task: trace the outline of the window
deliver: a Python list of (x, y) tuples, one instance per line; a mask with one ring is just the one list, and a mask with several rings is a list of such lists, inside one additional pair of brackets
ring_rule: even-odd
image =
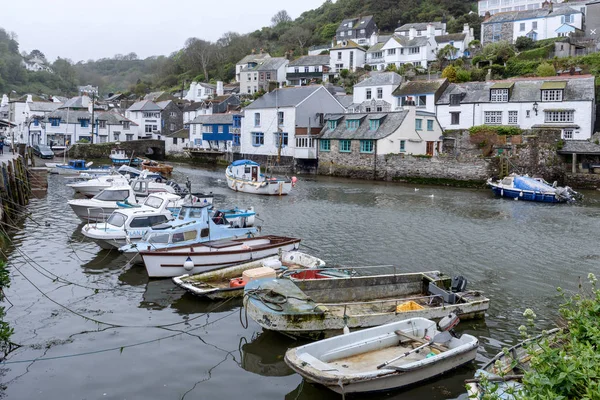
[(284, 113), (283, 111), (279, 111), (278, 114), (278, 125), (280, 126), (284, 125)]
[(371, 113), (371, 107), (365, 107), (365, 112), (369, 113), (370, 111)]
[(363, 34), (365, 34), (366, 30), (365, 32), (365, 29), (360, 29), (360, 33)]
[(349, 140), (340, 140), (339, 143), (339, 151), (342, 152), (351, 152), (351, 141)]
[(266, 74), (266, 80), (270, 80), (271, 78), (271, 74), (272, 73), (268, 72)]
[(300, 136), (296, 136), (296, 148), (314, 148), (314, 143), (315, 139), (311, 137)]
[(374, 141), (372, 140), (360, 140), (360, 152), (363, 153), (373, 153), (374, 151)]
[(420, 53), (420, 47), (411, 47), (408, 49), (409, 53), (410, 54), (416, 54)]
[(377, 112), (381, 112), (383, 111), (382, 106), (377, 106), (376, 109)]
[(260, 80), (263, 81), (264, 79), (264, 73), (261, 72), (260, 75)]
[(484, 124), (493, 125), (501, 125), (502, 123), (502, 111), (485, 111), (484, 116)]
[(330, 146), (331, 144), (329, 139), (321, 139), (319, 142), (319, 147), (320, 151), (327, 152), (331, 151), (330, 150)]
[(416, 119), (415, 122), (415, 129), (418, 130), (422, 130), (422, 119)]
[(450, 113), (451, 119), (451, 125), (459, 125), (460, 123), (460, 112), (452, 112)]
[(276, 146), (279, 147), (284, 147), (288, 146), (288, 133), (281, 132), (277, 132), (273, 135), (275, 135), (274, 141)]
[(120, 133), (121, 132), (114, 132), (113, 135), (113, 140), (115, 141), (119, 141)]
[(533, 30), (537, 29), (538, 25), (537, 26), (537, 21), (533, 21), (535, 22), (532, 22), (532, 30)]
[(357, 119), (346, 120), (346, 128), (349, 130), (357, 130), (360, 125), (360, 121)]
[(450, 97), (450, 106), (456, 106), (460, 105), (461, 95), (459, 94), (451, 94)]
[(337, 120), (329, 120), (327, 121), (328, 127), (331, 131), (332, 130), (336, 129), (337, 125)]
[(169, 113), (170, 117), (175, 117), (176, 115), (176, 113), (172, 111)]
[(108, 141), (108, 137), (105, 135), (100, 135), (99, 138), (99, 143), (106, 143)]
[(388, 49), (387, 52), (388, 57), (390, 55), (395, 55), (396, 53), (396, 49)]
[(176, 145), (177, 143), (177, 139), (175, 136), (173, 139), (173, 144)]
[(542, 101), (562, 101), (563, 94), (563, 90), (542, 90)]
[(373, 131), (378, 129), (380, 125), (380, 120), (369, 120), (369, 126), (370, 130), (374, 130)]
[(304, 68), (304, 72), (307, 73), (309, 72), (309, 67), (307, 66), (305, 67)]
[(224, 125), (218, 125), (217, 129), (218, 133), (224, 133)]
[(382, 99), (383, 97), (383, 89), (381, 88), (377, 88), (377, 97), (378, 99)]
[(135, 135), (132, 134), (126, 134), (126, 141), (131, 141), (133, 140), (133, 136)]
[(237, 133), (232, 135), (232, 142), (233, 146), (240, 146), (241, 140), (241, 134)]
[(170, 131), (174, 131), (176, 127), (175, 128), (175, 124), (171, 123), (170, 126)]
[(123, 129), (125, 130), (129, 130), (130, 128), (130, 122), (128, 121), (123, 121)]
[(145, 125), (145, 133), (152, 133), (153, 129), (154, 126), (152, 125)]
[(260, 113), (255, 113), (254, 116), (254, 126), (260, 126), (260, 122), (261, 118), (260, 117)]
[(314, 68), (314, 72), (320, 72), (320, 67), (319, 66), (315, 66)]
[(545, 122), (549, 123), (562, 122), (574, 122), (574, 110), (569, 110), (567, 111), (545, 111)]
[(518, 111), (508, 111), (508, 124), (512, 124), (514, 125), (518, 124)]
[(256, 80), (257, 82), (258, 74), (257, 73), (254, 73), (253, 77), (255, 82)]
[(116, 227), (122, 227), (125, 223), (127, 219), (127, 217), (123, 214), (117, 212), (113, 212), (110, 216), (107, 221), (107, 224), (109, 224)]
[(368, 89), (366, 89), (366, 99), (369, 100), (372, 98), (372, 93), (370, 88)]
[(491, 89), (490, 92), (490, 98), (491, 102), (508, 102), (509, 94), (509, 90), (507, 89)]
[(129, 190), (103, 190), (95, 196), (94, 195), (94, 199), (98, 200), (109, 201), (123, 201), (127, 199), (129, 195)]
[(371, 59), (378, 59), (383, 57), (383, 53), (381, 52), (375, 52), (371, 54)]
[(84, 127), (89, 127), (89, 120), (87, 119), (81, 119), (80, 122), (80, 126), (86, 128)]
[(345, 32), (341, 31), (343, 32), (340, 32), (340, 36), (343, 37), (345, 36)]
[(525, 23), (520, 23), (520, 29), (518, 29), (522, 32), (525, 31)]
[(573, 23), (574, 21), (574, 14), (568, 14), (570, 15), (565, 15), (561, 17), (562, 23)]
[(264, 133), (262, 132), (252, 132), (252, 145), (256, 147), (264, 145)]
[(405, 148), (406, 142), (406, 140), (400, 140), (400, 150), (398, 151), (403, 152), (407, 151), (406, 150), (406, 146)]
[(338, 52), (337, 55), (337, 60), (342, 60), (342, 52)]
[(98, 123), (99, 128), (102, 129), (106, 129), (106, 121), (104, 120), (99, 120)]
[(573, 139), (573, 130), (571, 129), (566, 129), (564, 130), (563, 131), (563, 138), (566, 139)]
[(531, 112), (530, 110), (526, 110), (526, 118), (530, 118)]
[(348, 36), (351, 36), (352, 34), (352, 30), (349, 30), (347, 33)]
[(34, 119), (33, 124), (33, 125), (37, 127), (38, 125), (39, 127), (39, 121), (38, 119)]
[(434, 121), (432, 120), (427, 120), (427, 130), (429, 131), (433, 131), (434, 129)]

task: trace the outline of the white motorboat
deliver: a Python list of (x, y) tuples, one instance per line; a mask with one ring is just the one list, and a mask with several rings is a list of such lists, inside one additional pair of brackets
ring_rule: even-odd
[(140, 254), (147, 270), (149, 277), (176, 277), (187, 273), (193, 274), (222, 268), (236, 264), (277, 254), (281, 251), (289, 251), (296, 250), (300, 243), (301, 239), (269, 235), (252, 238), (210, 241), (196, 244), (153, 250), (140, 250)]
[(93, 197), (100, 193), (101, 191), (114, 185), (122, 186), (123, 185), (129, 185), (129, 179), (125, 176), (118, 174), (111, 174), (109, 175), (102, 175), (94, 178), (67, 184), (66, 186), (71, 187), (76, 193), (80, 193), (87, 197)]
[(139, 240), (152, 226), (165, 223), (173, 219), (172, 211), (178, 209), (184, 200), (178, 195), (164, 192), (166, 193), (156, 193), (149, 195), (141, 205), (130, 205), (130, 208), (121, 208), (113, 212), (105, 222), (96, 222), (86, 224), (82, 229), (82, 234), (96, 242), (100, 247), (105, 249), (120, 248), (126, 244), (128, 236), (135, 240)]
[(87, 163), (83, 160), (71, 160), (66, 164), (56, 164), (50, 171), (51, 173), (63, 175), (76, 175), (82, 172), (90, 174), (108, 174), (111, 172), (111, 168), (107, 167), (91, 168), (93, 162), (89, 162)]
[(91, 199), (77, 199), (69, 200), (68, 203), (78, 217), (84, 222), (97, 221), (103, 220), (110, 216), (113, 212), (119, 208), (119, 203), (137, 204), (136, 194), (127, 181), (124, 181), (102, 190)]
[(261, 173), (260, 165), (254, 161), (248, 160), (238, 160), (231, 163), (226, 170), (226, 177), (228, 187), (233, 190), (247, 193), (267, 195), (285, 195), (289, 194), (296, 181), (295, 177), (288, 179), (269, 177)]
[(438, 328), (435, 322), (424, 318), (413, 318), (333, 337), (288, 350), (285, 356), (286, 363), (296, 372), (310, 382), (321, 384), (334, 391), (341, 394), (370, 392), (390, 390), (408, 386), (438, 376), (475, 359), (479, 341), (474, 337), (465, 333), (459, 337), (448, 330), (458, 322), (456, 317), (452, 314), (440, 321)]

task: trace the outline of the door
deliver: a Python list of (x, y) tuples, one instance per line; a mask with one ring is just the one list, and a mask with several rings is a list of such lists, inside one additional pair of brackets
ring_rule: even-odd
[(434, 154), (434, 142), (432, 141), (427, 141), (426, 144), (426, 154), (429, 156), (433, 156)]
[(258, 181), (258, 168), (257, 166), (253, 166), (251, 176), (253, 181)]

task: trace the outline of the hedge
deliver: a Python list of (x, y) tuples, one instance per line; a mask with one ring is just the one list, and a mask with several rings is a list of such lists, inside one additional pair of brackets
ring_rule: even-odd
[(513, 136), (517, 135), (521, 135), (524, 131), (520, 128), (515, 126), (505, 126), (501, 125), (497, 126), (487, 125), (480, 125), (469, 128), (470, 135), (473, 135), (486, 132), (495, 133), (498, 135)]

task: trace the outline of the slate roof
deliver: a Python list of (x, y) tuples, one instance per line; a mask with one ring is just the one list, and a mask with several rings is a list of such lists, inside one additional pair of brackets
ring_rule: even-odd
[(402, 77), (394, 72), (372, 72), (370, 77), (353, 86), (356, 87), (366, 87), (386, 85), (399, 85), (402, 81)]
[(172, 104), (172, 100), (165, 100), (167, 101), (162, 101), (155, 103), (161, 110), (164, 110), (171, 102)]
[(570, 7), (559, 7), (552, 10), (546, 8), (542, 8), (533, 10), (512, 11), (496, 13), (488, 19), (481, 23), (486, 24), (517, 21), (538, 18), (546, 18), (563, 15), (582, 13), (580, 10), (577, 10)]
[(172, 138), (176, 138), (189, 139), (189, 129), (186, 129), (184, 128), (169, 134), (164, 135), (165, 137)]
[(194, 111), (207, 106), (207, 103), (203, 102), (204, 101), (201, 101), (197, 102), (193, 102), (185, 106), (183, 110), (185, 112)]
[(62, 106), (62, 103), (46, 102), (33, 102), (29, 104), (30, 111), (46, 112), (50, 112), (54, 111)]
[[(319, 138), (322, 139), (371, 139), (375, 140), (384, 138), (395, 132), (402, 124), (408, 112), (406, 109), (405, 111), (384, 113), (354, 114), (326, 114), (324, 120), (337, 120), (337, 127), (333, 130), (329, 129), (327, 125), (322, 129)], [(359, 128), (354, 130), (348, 130), (346, 126), (346, 120), (355, 120), (356, 118), (361, 120)], [(371, 130), (369, 122), (370, 119), (380, 120), (380, 127), (376, 130)]]
[(367, 51), (367, 53), (369, 53), (380, 52), (382, 48), (385, 44), (385, 42), (378, 42), (378, 43), (370, 47)]
[(407, 31), (413, 28), (417, 30), (426, 30), (429, 24), (433, 25), (435, 29), (443, 29), (444, 27), (442, 22), (425, 22), (423, 23), (408, 23), (401, 26), (395, 29), (395, 32)]
[(347, 108), (353, 104), (353, 95), (337, 95), (336, 98), (340, 104), (346, 108)]
[(291, 61), (288, 65), (288, 67), (299, 66), (314, 66), (329, 65), (330, 59), (330, 55), (318, 55), (312, 56), (303, 56), (295, 60)]
[(260, 62), (254, 67), (243, 67), (242, 71), (271, 71), (276, 70), (289, 61), (283, 57), (273, 57)]
[(340, 40), (342, 41), (338, 41), (338, 43), (330, 50), (343, 49), (349, 49), (354, 48), (359, 49), (365, 51), (364, 48), (352, 40)]
[(208, 83), (202, 82), (197, 82), (198, 85), (204, 87), (204, 88), (215, 89), (216, 91), (216, 85)]
[(557, 153), (564, 154), (574, 154), (572, 153), (581, 154), (600, 154), (600, 145), (590, 142), (586, 140), (565, 140), (562, 149), (558, 150)]
[(277, 89), (264, 95), (253, 102), (245, 108), (250, 109), (272, 108), (279, 107), (294, 107), (321, 88), (324, 86), (319, 85), (315, 85), (313, 86), (293, 87)]
[(453, 34), (441, 35), (435, 36), (435, 39), (437, 43), (444, 43), (452, 41), (462, 41), (465, 39), (466, 35), (465, 33), (455, 33)]
[(403, 47), (416, 47), (425, 46), (428, 42), (428, 38), (424, 36), (419, 36), (412, 38), (414, 39), (409, 39), (408, 37), (402, 36), (393, 36), (393, 39)]
[(129, 110), (127, 111), (161, 111), (161, 108), (155, 103), (151, 101), (147, 100), (143, 100), (135, 103), (127, 109)]
[(246, 64), (250, 62), (258, 62), (266, 58), (270, 58), (270, 55), (267, 53), (261, 53), (257, 54), (251, 54), (246, 56), (236, 63), (239, 65), (240, 64)]
[(448, 81), (444, 78), (445, 79), (437, 79), (428, 81), (424, 81), (418, 80), (406, 82), (404, 83), (391, 94), (394, 96), (400, 96), (413, 95), (434, 93), (443, 85)]
[(197, 116), (194, 120), (189, 123), (193, 124), (229, 124), (229, 125), (233, 124), (233, 118), (234, 114), (230, 113), (226, 114), (221, 114), (203, 115)]
[(95, 112), (95, 119), (97, 114), (98, 115), (97, 119), (107, 121), (107, 125), (119, 125), (123, 122), (129, 122), (131, 126), (138, 126), (138, 124), (134, 122), (122, 115), (116, 112), (112, 111), (107, 112)]
[[(366, 27), (373, 18), (372, 14), (367, 16), (363, 16), (354, 18), (344, 19), (338, 27), (337, 31), (344, 31), (350, 29), (358, 29)], [(348, 22), (349, 23), (353, 24), (349, 27), (347, 26)]]
[[(47, 115), (45, 120), (48, 121), (52, 118), (60, 118), (62, 122), (73, 124), (78, 124), (80, 120), (84, 119), (91, 120), (92, 114), (86, 110), (73, 110), (59, 109)], [(106, 121), (108, 125), (121, 125), (122, 121), (129, 121), (132, 126), (137, 126), (137, 124), (121, 115), (114, 112), (108, 112), (98, 111), (94, 113), (94, 119)]]
[[(508, 102), (529, 102), (540, 101), (540, 90), (545, 81), (567, 81), (566, 89), (564, 90), (563, 101), (593, 101), (595, 97), (594, 82), (594, 77), (588, 76), (583, 76), (578, 78), (562, 76), (547, 78), (527, 78), (520, 80), (511, 80), (508, 82), (515, 82)], [(437, 102), (438, 105), (449, 104), (450, 94), (462, 94), (461, 103), (490, 103), (489, 91), (492, 86), (498, 82), (490, 81), (488, 82), (472, 82), (457, 84), (450, 84), (441, 96)]]
[(60, 106), (59, 108), (88, 108), (91, 102), (91, 99), (87, 96), (79, 96), (70, 99)]

